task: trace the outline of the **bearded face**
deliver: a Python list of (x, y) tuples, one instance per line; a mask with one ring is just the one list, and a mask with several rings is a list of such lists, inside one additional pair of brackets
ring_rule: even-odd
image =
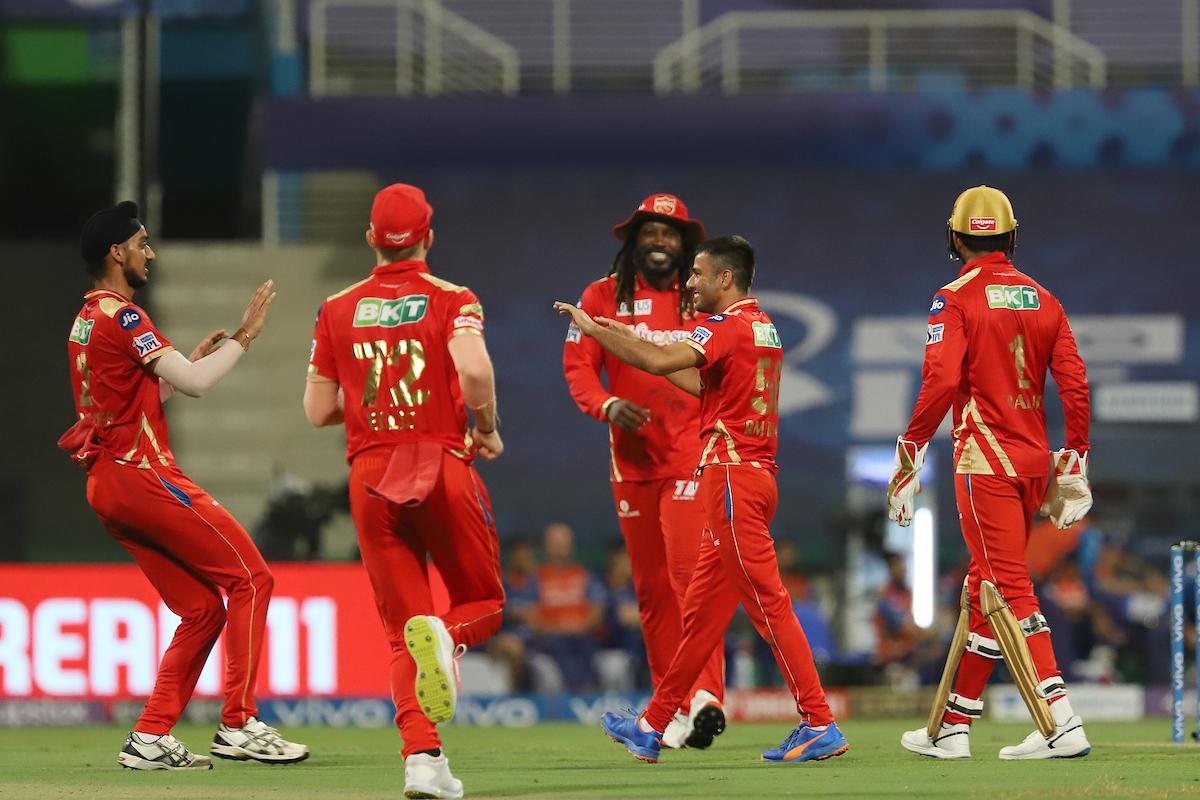
[(639, 229), (633, 255), (635, 267), (647, 277), (658, 278), (673, 274), (678, 274), (683, 257), (684, 241), (679, 229), (670, 224), (656, 221), (646, 221)]

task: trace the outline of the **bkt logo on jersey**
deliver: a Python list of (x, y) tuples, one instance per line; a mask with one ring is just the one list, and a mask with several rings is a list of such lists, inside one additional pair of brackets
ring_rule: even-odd
[(774, 325), (770, 323), (753, 322), (752, 325), (756, 346), (782, 349), (781, 341)]
[(142, 319), (139, 313), (131, 309), (129, 309), (121, 313), (119, 320), (120, 327), (126, 330), (131, 330), (141, 324)]
[(1040, 308), (1040, 301), (1037, 291), (1034, 287), (1022, 285), (1013, 286), (995, 285), (987, 285), (985, 289), (989, 307), (993, 309), (1028, 310), (1035, 310)]
[(414, 295), (394, 299), (368, 298), (361, 298), (356, 307), (353, 324), (354, 327), (371, 327), (376, 326), (389, 328), (421, 320), (425, 315), (428, 303), (428, 295)]

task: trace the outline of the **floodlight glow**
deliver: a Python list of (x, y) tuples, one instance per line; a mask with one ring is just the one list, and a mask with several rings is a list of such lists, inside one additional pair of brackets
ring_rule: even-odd
[(936, 551), (934, 519), (932, 510), (927, 508), (918, 508), (913, 517), (912, 586), (912, 611), (915, 624), (922, 628), (928, 628), (933, 624), (935, 617), (936, 573)]

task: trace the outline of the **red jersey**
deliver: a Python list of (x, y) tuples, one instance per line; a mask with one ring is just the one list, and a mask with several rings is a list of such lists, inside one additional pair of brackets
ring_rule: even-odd
[(433, 276), (423, 261), (403, 261), (375, 267), (370, 277), (326, 299), (318, 311), (308, 373), (338, 382), (343, 392), (348, 461), (369, 448), (419, 441), (433, 441), (463, 460), (470, 461), (473, 453), (458, 375), (446, 344), (457, 335), (483, 335), (483, 309), (477, 297), (468, 289)]
[(701, 322), (686, 343), (703, 355), (705, 363), (699, 368), (701, 381), (700, 410), (701, 439), (703, 443), (698, 469), (717, 464), (748, 464), (775, 470), (778, 439), (778, 400), (783, 351), (775, 326), (752, 296), (733, 303), (723, 312)]
[[(660, 377), (651, 375), (612, 356), (590, 337), (582, 337), (573, 322), (569, 327), (563, 354), (563, 371), (568, 387), (580, 410), (605, 423), (608, 404), (621, 397), (649, 410), (651, 420), (636, 431), (626, 431), (610, 425), (610, 470), (612, 481), (646, 481), (688, 475), (694, 470), (700, 448), (697, 399)], [(637, 275), (632, 308), (617, 305), (615, 275), (594, 282), (586, 288), (578, 305), (590, 315), (607, 317), (633, 326), (644, 340), (663, 345), (685, 340), (697, 324), (691, 319), (680, 319), (678, 285), (658, 291)], [(601, 369), (607, 374), (607, 389), (600, 380)]]
[(1062, 305), (1050, 292), (1016, 269), (1002, 253), (990, 253), (964, 264), (958, 279), (944, 286), (935, 296), (930, 310), (922, 384), (910, 425), (903, 437), (922, 446), (933, 434), (953, 404), (954, 461), (957, 473), (1035, 477), (1047, 475), (1049, 465), (1043, 397), (1047, 368), (1053, 375), (1065, 410), (1066, 446), (1083, 454), (1089, 450), (1090, 399), (1085, 368)]
[(145, 311), (120, 294), (107, 290), (95, 290), (85, 294), (85, 302), (74, 322), (68, 340), (68, 353), (76, 411), (80, 420), (89, 417), (95, 424), (101, 452), (119, 463), (146, 468), (159, 464), (167, 466), (175, 462), (169, 447), (166, 422), (162, 409), (158, 377), (153, 374), (152, 365), (155, 360), (174, 349), (170, 341), (158, 331)]

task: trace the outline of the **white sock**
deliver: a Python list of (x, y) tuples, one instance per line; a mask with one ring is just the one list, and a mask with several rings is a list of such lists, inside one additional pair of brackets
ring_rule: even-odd
[(1053, 719), (1058, 727), (1064, 726), (1075, 714), (1067, 696), (1062, 696), (1049, 705)]
[(649, 724), (646, 720), (644, 716), (638, 718), (638, 727), (642, 732), (647, 733), (657, 733)]
[(134, 731), (133, 734), (141, 744), (151, 744), (157, 742), (161, 737), (162, 735), (145, 733)]

